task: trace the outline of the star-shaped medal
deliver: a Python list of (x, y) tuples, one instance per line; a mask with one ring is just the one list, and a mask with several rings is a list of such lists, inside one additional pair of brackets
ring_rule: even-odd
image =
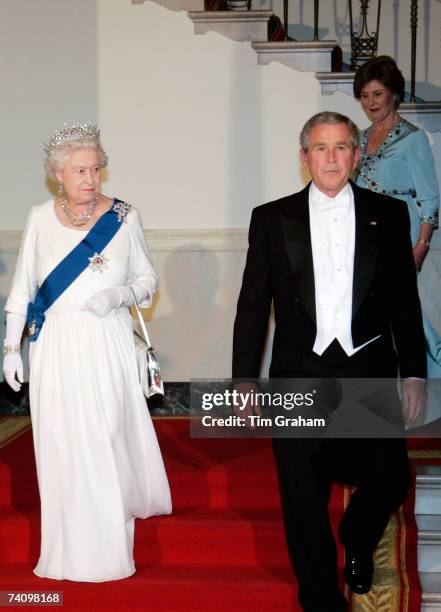
[(101, 273), (103, 272), (103, 270), (108, 268), (107, 264), (109, 260), (102, 252), (102, 254), (94, 253), (93, 256), (88, 258), (89, 262), (89, 266), (93, 272), (97, 271)]

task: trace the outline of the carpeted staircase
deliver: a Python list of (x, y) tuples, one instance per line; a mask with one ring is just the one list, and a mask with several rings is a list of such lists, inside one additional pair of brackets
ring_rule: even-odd
[[(216, 440), (190, 439), (188, 419), (157, 419), (155, 423), (169, 476), (174, 502), (174, 514), (169, 517), (158, 517), (136, 523), (135, 554), (137, 573), (127, 580), (94, 584), (38, 579), (31, 573), (39, 552), (39, 508), (33, 454), (31, 429), (26, 430), (0, 449), (0, 506), (2, 517), (0, 524), (0, 590), (64, 591), (64, 610), (123, 610), (137, 608), (149, 611), (233, 612), (254, 611), (297, 611), (295, 579), (290, 568), (285, 546), (275, 471), (269, 440)], [(404, 514), (395, 516), (388, 533), (392, 548), (386, 542), (381, 553), (386, 565), (381, 579), (390, 575), (389, 558), (405, 566), (408, 535)], [(395, 579), (404, 608), (398, 602), (389, 612), (419, 611), (419, 587), (407, 584), (409, 579), (418, 581), (415, 562), (408, 574)], [(348, 491), (342, 487), (334, 486), (330, 506), (332, 524), (336, 526), (348, 497)], [(362, 610), (360, 602), (353, 602), (353, 610)], [(394, 549), (394, 542), (400, 542), (400, 549)], [(340, 549), (340, 569), (343, 562)], [(412, 507), (409, 520), (412, 524)]]

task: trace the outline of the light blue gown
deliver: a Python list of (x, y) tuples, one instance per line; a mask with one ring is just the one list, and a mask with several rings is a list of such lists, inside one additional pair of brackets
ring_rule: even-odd
[[(355, 181), (359, 186), (403, 200), (407, 203), (411, 225), (411, 239), (414, 246), (419, 235), (419, 225), (426, 222), (434, 225), (435, 230), (438, 226), (439, 198), (438, 182), (431, 148), (425, 133), (404, 119), (391, 130), (383, 143), (373, 155), (365, 152), (371, 128), (361, 131), (361, 157)], [(436, 267), (428, 263), (429, 256), (423, 264), (423, 272), (419, 276), (420, 295), (423, 306), (423, 320), (427, 346), (428, 377), (441, 379), (441, 329), (440, 325), (441, 295), (440, 279), (436, 272)], [(439, 232), (435, 231), (431, 243), (439, 242)], [(429, 307), (425, 309), (425, 301)]]

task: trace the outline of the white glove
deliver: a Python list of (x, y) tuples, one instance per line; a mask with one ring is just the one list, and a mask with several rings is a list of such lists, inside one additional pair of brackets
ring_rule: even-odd
[[(24, 380), (23, 371), (23, 364), (20, 352), (9, 352), (4, 355), (3, 364), (3, 371), (6, 382), (15, 392), (19, 391)], [(20, 346), (21, 339), (26, 319), (25, 315), (7, 312), (6, 321), (6, 337), (4, 341), (4, 346), (14, 348)]]
[(125, 306), (129, 307), (134, 304), (134, 300), (131, 288), (133, 286), (138, 304), (147, 299), (151, 303), (149, 292), (145, 288), (135, 284), (131, 286), (116, 287), (102, 290), (98, 292), (87, 301), (81, 310), (87, 310), (98, 316), (103, 317), (107, 315), (113, 309)]

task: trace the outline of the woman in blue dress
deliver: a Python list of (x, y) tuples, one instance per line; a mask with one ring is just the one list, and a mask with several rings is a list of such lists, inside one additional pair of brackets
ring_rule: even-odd
[[(361, 156), (356, 178), (356, 183), (362, 187), (404, 200), (407, 204), (410, 217), (410, 229), (416, 270), (421, 271), (430, 247), (433, 232), (438, 226), (439, 193), (437, 177), (431, 148), (425, 133), (398, 114), (399, 104), (404, 100), (404, 79), (394, 60), (387, 56), (379, 56), (366, 62), (356, 73), (354, 83), (354, 96), (360, 100), (363, 109), (372, 124), (361, 133)], [(428, 378), (441, 378), (441, 337), (434, 327), (435, 321), (429, 319), (428, 312), (423, 312), (423, 318), (427, 344), (428, 370)], [(420, 296), (424, 305), (423, 292), (427, 290), (420, 285)], [(435, 291), (433, 282), (429, 291)], [(420, 275), (420, 279), (426, 275)]]

